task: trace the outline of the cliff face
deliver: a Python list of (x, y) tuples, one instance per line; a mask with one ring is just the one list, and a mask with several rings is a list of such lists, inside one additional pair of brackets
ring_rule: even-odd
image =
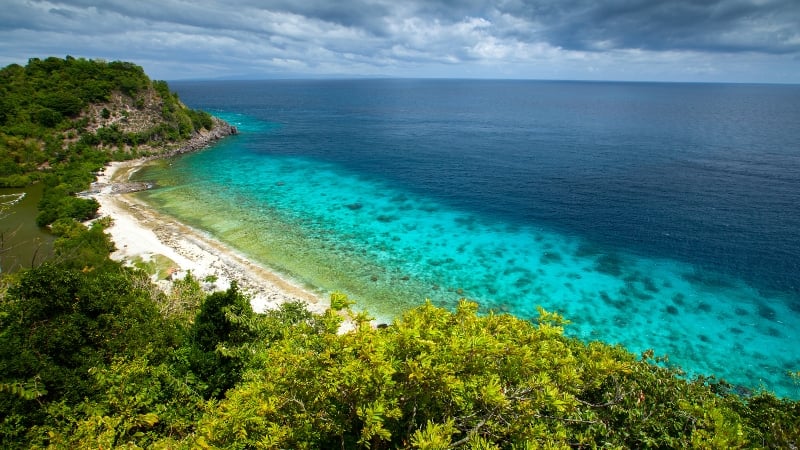
[[(163, 112), (166, 102), (152, 86), (149, 86), (134, 96), (126, 95), (118, 91), (112, 92), (108, 102), (97, 103), (89, 105), (87, 109), (81, 113), (80, 117), (89, 120), (85, 130), (89, 132), (97, 132), (98, 129), (115, 127), (122, 133), (143, 133), (157, 126), (164, 121)], [(215, 139), (232, 134), (236, 134), (236, 129), (220, 119), (212, 117), (213, 127), (209, 130), (202, 127), (196, 134), (216, 136)], [(181, 109), (189, 109), (179, 101), (178, 106)]]
[[(92, 134), (100, 136), (98, 146), (108, 150), (129, 153), (136, 149), (139, 153), (160, 155), (182, 153), (199, 149), (223, 137), (237, 133), (237, 129), (218, 118), (210, 116), (203, 112), (191, 110), (182, 103), (171, 93), (161, 93), (151, 85), (131, 96), (118, 91), (112, 92), (108, 101), (91, 104), (81, 112), (76, 123), (84, 126), (68, 130), (64, 134), (64, 146), (77, 141), (79, 135)], [(104, 139), (109, 134), (118, 138)]]
[(159, 123), (164, 102), (152, 86), (151, 86), (136, 94), (135, 98), (117, 91), (112, 93), (108, 102), (97, 103), (91, 104), (80, 116), (89, 120), (85, 131), (96, 132), (99, 128), (116, 126), (122, 133), (139, 133), (147, 130)]

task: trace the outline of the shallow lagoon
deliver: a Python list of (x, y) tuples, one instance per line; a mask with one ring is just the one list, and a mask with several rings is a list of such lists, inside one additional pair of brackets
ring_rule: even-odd
[[(798, 366), (797, 330), (785, 321), (798, 317), (785, 298), (765, 296), (739, 280), (676, 261), (653, 259), (602, 247), (583, 240), (539, 228), (520, 227), (492, 221), (350, 174), (336, 167), (296, 158), (240, 159), (234, 138), (211, 150), (174, 161), (168, 168), (147, 170), (139, 176), (169, 185), (144, 194), (145, 198), (163, 210), (223, 240), (246, 254), (323, 292), (342, 290), (383, 321), (428, 298), (437, 304), (452, 307), (462, 296), (479, 302), (483, 308), (534, 319), (537, 305), (563, 314), (573, 323), (567, 328), (570, 335), (622, 344), (636, 352), (651, 348), (695, 374), (713, 374), (752, 388), (760, 381), (786, 395), (796, 389), (785, 373)], [(257, 164), (259, 171), (242, 177), (242, 169)]]
[[(460, 104), (451, 111), (437, 102), (430, 117), (418, 120), (419, 110), (408, 98), (385, 97), (397, 87), (374, 84), (369, 101), (341, 95), (319, 99), (331, 92), (351, 92), (348, 84), (287, 83), (234, 84), (216, 98), (206, 84), (199, 90), (177, 88), (187, 103), (206, 108), (232, 106), (237, 113), (216, 110), (243, 132), (210, 149), (145, 170), (138, 176), (158, 182), (160, 188), (142, 195), (155, 206), (217, 237), (262, 262), (323, 292), (342, 290), (383, 321), (427, 299), (451, 308), (462, 296), (479, 302), (483, 308), (533, 319), (538, 306), (561, 313), (572, 322), (566, 332), (582, 338), (618, 343), (636, 352), (651, 348), (694, 374), (712, 374), (749, 389), (764, 386), (786, 396), (800, 396), (787, 371), (800, 369), (800, 351), (797, 347), (800, 299), (792, 289), (797, 217), (785, 206), (792, 204), (794, 149), (777, 149), (780, 159), (759, 148), (754, 162), (723, 148), (755, 137), (747, 135), (730, 142), (730, 129), (704, 130), (697, 124), (682, 156), (669, 148), (652, 156), (642, 151), (671, 143), (643, 117), (636, 130), (627, 130), (636, 117), (618, 127), (611, 117), (603, 124), (577, 113), (562, 120), (555, 113), (533, 119), (504, 117), (499, 121)], [(581, 86), (612, 104), (639, 101), (625, 86), (609, 101), (602, 86)], [(575, 127), (567, 137), (552, 133), (553, 128)], [(531, 123), (539, 119), (554, 122), (533, 131)], [(265, 100), (254, 88), (263, 89), (278, 97)], [(656, 101), (672, 101), (656, 86)], [(471, 148), (464, 156), (453, 152), (467, 144)], [(530, 146), (524, 151), (511, 147), (520, 141)], [(671, 124), (683, 134), (690, 125)], [(581, 109), (587, 103), (570, 96)]]

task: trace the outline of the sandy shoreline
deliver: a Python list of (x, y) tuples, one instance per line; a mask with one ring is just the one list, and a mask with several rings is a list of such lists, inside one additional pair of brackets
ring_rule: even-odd
[[(303, 300), (311, 311), (321, 313), (328, 307), (329, 301), (321, 296), (250, 260), (219, 241), (168, 216), (161, 214), (129, 193), (131, 189), (128, 180), (133, 173), (145, 164), (146, 160), (112, 162), (92, 185), (89, 195), (100, 203), (99, 215), (111, 217), (114, 222), (107, 230), (118, 249), (110, 256), (117, 261), (131, 261), (137, 258), (149, 261), (156, 255), (162, 255), (174, 262), (172, 278), (183, 278), (189, 270), (200, 281), (210, 276), (217, 278), (212, 282), (203, 283), (208, 290), (225, 290), (234, 279), (242, 291), (250, 296), (254, 310), (259, 312), (276, 307), (284, 302)], [(154, 280), (165, 290), (169, 289), (169, 280)]]

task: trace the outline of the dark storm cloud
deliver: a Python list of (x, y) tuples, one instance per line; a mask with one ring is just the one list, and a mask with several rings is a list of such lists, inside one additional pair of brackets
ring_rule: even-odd
[(390, 3), (385, 4), (375, 1), (352, 0), (344, 2), (337, 2), (325, 0), (305, 1), (289, 1), (259, 2), (253, 2), (253, 7), (268, 5), (267, 8), (279, 11), (283, 11), (323, 21), (337, 24), (347, 27), (355, 27), (367, 30), (377, 35), (384, 35), (385, 19), (391, 16)]
[(797, 58), (800, 52), (800, 0), (498, 0), (490, 2), (475, 0), (241, 0), (4, 0), (0, 13), (0, 61), (24, 62), (25, 55), (44, 56), (50, 54), (129, 59), (170, 67), (169, 73), (187, 71), (191, 77), (203, 73), (320, 73), (461, 76), (466, 75), (564, 77), (577, 70), (581, 77), (597, 73), (627, 77), (642, 71), (658, 74), (669, 65), (687, 76), (745, 70), (757, 63), (765, 74), (777, 67), (783, 79), (796, 79)]
[(800, 2), (796, 0), (576, 0), (503, 0), (492, 3), (466, 0), (439, 0), (414, 3), (415, 12), (445, 21), (456, 21), (466, 16), (482, 16), (494, 18), (508, 16), (522, 20), (527, 26), (512, 30), (498, 30), (498, 34), (503, 34), (525, 40), (543, 40), (552, 45), (574, 50), (619, 49), (678, 50), (720, 51), (725, 52), (752, 51), (778, 54), (800, 51)]
[[(168, 23), (205, 28), (209, 31), (235, 29), (241, 30), (260, 29), (252, 22), (242, 21), (244, 17), (257, 18), (260, 13), (287, 13), (308, 19), (351, 27), (369, 29), (378, 33), (382, 27), (382, 18), (390, 15), (390, 11), (379, 2), (367, 0), (350, 0), (346, 2), (316, 1), (293, 1), (287, 0), (257, 1), (249, 0), (234, 2), (199, 0), (190, 2), (183, 0), (141, 0), (137, 1), (123, 0), (54, 0), (50, 1), (32, 0), (31, 3), (41, 5), (54, 5), (50, 13), (67, 14), (81, 11), (86, 15), (94, 14), (99, 15), (110, 21), (125, 19), (131, 21), (143, 20), (152, 23)], [(6, 26), (12, 25), (34, 28), (47, 27), (46, 23), (38, 22), (34, 20), (24, 20), (27, 10), (19, 5), (26, 3), (18, 0), (13, 0), (17, 11), (6, 14), (14, 19)], [(91, 33), (91, 28), (87, 28), (86, 32)], [(0, 19), (5, 15), (0, 11)]]
[(544, 35), (551, 44), (578, 50), (592, 50), (596, 48), (632, 48), (654, 50), (687, 50), (731, 52), (750, 51), (781, 54), (800, 51), (800, 3), (796, 0), (755, 1), (751, 0), (692, 0), (670, 1), (630, 0), (598, 2), (588, 0), (580, 1), (551, 2), (549, 7), (541, 1), (518, 5), (508, 11), (545, 25)]
[[(241, 16), (268, 12), (290, 14), (310, 20), (339, 25), (393, 41), (403, 41), (406, 36), (392, 33), (392, 25), (405, 20), (428, 20), (443, 24), (457, 23), (469, 18), (484, 18), (498, 25), (490, 31), (493, 36), (516, 39), (526, 42), (541, 42), (571, 50), (641, 49), (650, 50), (689, 50), (723, 52), (751, 51), (780, 54), (800, 51), (800, 3), (796, 0), (676, 0), (669, 1), (637, 0), (502, 0), (495, 2), (468, 0), (406, 0), (402, 2), (375, 0), (350, 0), (333, 2), (329, 0), (287, 0), (226, 2), (203, 0), (189, 2), (178, 0), (145, 1), (109, 0), (103, 2), (84, 0), (55, 1), (34, 3), (51, 5), (50, 14), (76, 19), (76, 11), (91, 11), (111, 22), (127, 19), (169, 23), (204, 28), (209, 30), (270, 31), (256, 22), (243, 21)], [(34, 29), (48, 26), (47, 22), (38, 22), (30, 14), (24, 15), (20, 2), (12, 2), (0, 16), (3, 27), (18, 26)], [(504, 19), (514, 19), (517, 25), (511, 30), (501, 27)]]
[[(402, 2), (375, 0), (351, 0), (334, 2), (329, 0), (288, 0), (225, 2), (203, 0), (191, 2), (176, 0), (149, 1), (109, 0), (101, 2), (85, 0), (55, 1), (46, 3), (54, 5), (51, 13), (74, 14), (67, 7), (94, 10), (101, 14), (115, 14), (119, 17), (161, 22), (175, 22), (182, 25), (216, 29), (253, 29), (258, 24), (242, 22), (240, 15), (255, 12), (287, 13), (309, 19), (357, 29), (377, 37), (402, 40), (404, 36), (390, 35), (391, 24), (410, 19), (434, 20), (444, 24), (458, 23), (468, 17), (484, 18), (497, 23), (502, 17), (518, 19), (518, 26), (514, 30), (494, 29), (492, 34), (532, 42), (543, 41), (551, 45), (576, 50), (632, 49), (721, 51), (725, 52), (752, 51), (778, 54), (800, 51), (800, 3), (796, 0), (603, 0), (501, 0), (494, 2), (471, 0), (406, 0)], [(12, 17), (35, 28), (35, 23), (11, 12), (0, 17)], [(14, 1), (9, 8), (19, 5)]]

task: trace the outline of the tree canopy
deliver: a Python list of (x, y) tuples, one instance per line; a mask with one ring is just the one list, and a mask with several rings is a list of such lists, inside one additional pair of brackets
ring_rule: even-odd
[[(650, 352), (638, 357), (619, 347), (564, 337), (562, 317), (541, 310), (538, 324), (503, 314), (478, 314), (478, 305), (463, 300), (454, 312), (423, 303), (385, 327), (374, 327), (363, 314), (330, 310), (320, 315), (309, 313), (302, 304), (290, 303), (263, 314), (255, 314), (237, 287), (207, 295), (189, 323), (157, 313), (164, 296), (138, 287), (136, 271), (112, 264), (90, 271), (47, 265), (24, 273), (4, 297), (0, 349), (3, 366), (0, 441), (4, 448), (44, 447), (63, 448), (447, 448), (788, 448), (800, 439), (800, 404), (764, 392), (743, 399), (722, 382), (705, 378), (687, 380), (677, 369), (659, 365)], [(345, 316), (355, 321), (354, 331), (338, 333)]]

